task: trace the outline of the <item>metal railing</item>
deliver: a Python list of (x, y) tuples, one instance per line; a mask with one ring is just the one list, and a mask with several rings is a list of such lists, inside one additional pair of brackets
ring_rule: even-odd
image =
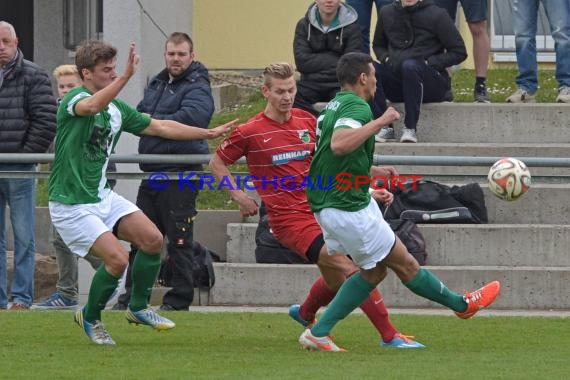
[[(392, 165), (396, 166), (403, 165), (432, 166), (460, 166), (489, 167), (501, 157), (486, 156), (482, 157), (462, 156), (414, 156), (392, 155), (374, 155), (374, 165)], [(120, 154), (115, 154), (110, 157), (110, 162), (128, 164), (152, 163), (159, 164), (207, 164), (211, 158), (211, 154), (186, 155), (132, 154), (128, 155)], [(0, 153), (0, 163), (5, 164), (47, 163), (53, 162), (54, 154), (18, 154)], [(536, 167), (559, 168), (570, 168), (570, 157), (516, 157), (521, 160), (530, 168)], [(26, 172), (20, 171), (0, 171), (0, 178), (28, 178), (32, 177), (45, 178), (49, 175), (49, 171)], [(146, 179), (149, 173), (141, 172), (119, 172), (109, 174), (109, 178), (124, 179)], [(245, 164), (246, 160), (242, 158), (237, 163)], [(178, 173), (165, 173), (169, 175), (178, 175)], [(454, 176), (443, 174), (440, 176)]]

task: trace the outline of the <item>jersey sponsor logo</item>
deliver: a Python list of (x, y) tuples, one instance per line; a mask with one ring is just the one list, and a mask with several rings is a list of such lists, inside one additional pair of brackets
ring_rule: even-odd
[(302, 161), (303, 160), (310, 155), (311, 152), (307, 150), (302, 150), (298, 151), (295, 151), (280, 153), (272, 155), (272, 163), (275, 165), (281, 165), (289, 163), (292, 160)]
[(300, 130), (299, 132), (298, 130), (299, 137), (301, 141), (305, 143), (309, 143), (310, 141), (310, 135), (308, 130)]
[(270, 138), (264, 139), (263, 140), (264, 144), (265, 143), (269, 142), (272, 138), (271, 136)]

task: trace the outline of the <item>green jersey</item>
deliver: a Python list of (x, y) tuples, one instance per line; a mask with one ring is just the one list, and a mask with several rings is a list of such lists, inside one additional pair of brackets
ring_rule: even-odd
[(59, 106), (57, 116), (57, 129), (55, 145), (55, 159), (49, 181), (49, 200), (67, 204), (75, 204), (96, 203), (100, 201), (107, 185), (106, 170), (111, 152), (117, 143), (122, 130), (138, 135), (149, 125), (151, 120), (149, 116), (140, 113), (121, 100), (115, 99), (102, 111), (95, 115), (81, 116), (75, 114), (75, 107), (78, 102), (92, 95), (88, 89), (82, 86), (70, 91), (62, 100)]
[(339, 92), (334, 99), (330, 101), (317, 120), (317, 137), (315, 153), (308, 173), (313, 187), (307, 186), (307, 195), (309, 203), (313, 212), (317, 212), (325, 208), (334, 208), (347, 211), (357, 211), (366, 207), (370, 203), (369, 183), (356, 185), (354, 181), (356, 177), (362, 178), (370, 176), (370, 169), (372, 165), (375, 141), (373, 136), (351, 153), (341, 156), (335, 156), (331, 149), (331, 142), (334, 131), (341, 128), (360, 128), (372, 120), (373, 116), (368, 104), (353, 92)]

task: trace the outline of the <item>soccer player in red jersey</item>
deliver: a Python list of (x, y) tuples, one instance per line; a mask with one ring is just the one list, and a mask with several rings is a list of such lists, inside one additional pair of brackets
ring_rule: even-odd
[[(358, 270), (354, 263), (344, 255), (329, 255), (323, 237), (321, 229), (309, 207), (303, 185), (326, 186), (327, 178), (318, 184), (305, 184), (308, 173), (316, 138), (316, 119), (310, 113), (292, 107), (296, 92), (296, 85), (293, 68), (288, 63), (275, 63), (266, 67), (263, 74), (264, 80), (261, 90), (268, 103), (265, 110), (234, 130), (230, 137), (219, 147), (210, 162), (210, 169), (218, 181), (231, 184), (229, 191), (233, 200), (238, 203), (242, 214), (246, 216), (255, 215), (258, 211), (258, 203), (239, 189), (227, 166), (245, 156), (253, 184), (266, 206), (270, 226), (279, 242), (297, 253), (308, 263), (316, 263), (322, 275), (314, 282), (306, 299), (301, 305), (292, 305), (289, 311), (290, 316), (305, 327), (311, 325), (319, 308), (328, 304), (346, 279)], [(399, 332), (391, 323), (380, 292), (376, 289), (360, 306), (381, 335), (381, 346), (408, 348), (425, 347)], [(389, 176), (396, 174), (392, 167), (378, 168), (377, 174)], [(391, 194), (379, 190), (377, 196), (389, 202)]]

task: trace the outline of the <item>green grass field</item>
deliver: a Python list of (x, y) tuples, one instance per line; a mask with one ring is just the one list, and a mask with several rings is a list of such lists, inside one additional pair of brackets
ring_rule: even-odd
[(427, 345), (426, 349), (402, 350), (379, 347), (377, 333), (363, 315), (353, 315), (338, 325), (334, 331), (336, 343), (348, 349), (348, 353), (318, 353), (301, 350), (296, 342), (301, 330), (286, 314), (173, 312), (167, 315), (178, 324), (174, 331), (156, 332), (147, 327), (127, 325), (122, 312), (105, 312), (104, 321), (117, 344), (114, 348), (93, 345), (72, 321), (72, 313), (68, 311), (54, 312), (31, 311), (23, 312), (0, 312), (1, 341), (0, 358), (2, 365), (0, 378), (7, 379), (278, 379), (568, 379), (570, 369), (570, 331), (568, 318), (477, 317), (467, 321), (449, 316), (426, 316), (394, 315), (391, 320), (405, 333), (414, 333), (417, 339)]

